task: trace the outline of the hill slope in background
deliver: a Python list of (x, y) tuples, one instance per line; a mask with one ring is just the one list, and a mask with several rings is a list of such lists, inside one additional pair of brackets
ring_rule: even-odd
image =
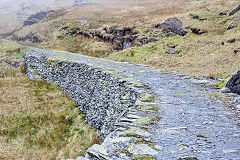
[(8, 33), (18, 29), (23, 25), (23, 23), (29, 16), (38, 12), (47, 10), (56, 9), (61, 7), (70, 6), (74, 5), (74, 0), (24, 0), (1, 0), (0, 3), (0, 34)]
[[(60, 50), (66, 50), (72, 52), (77, 52), (92, 56), (100, 57), (110, 55), (109, 58), (122, 61), (129, 61), (137, 63), (142, 63), (163, 69), (173, 70), (192, 75), (229, 78), (232, 74), (240, 69), (239, 56), (240, 51), (238, 34), (240, 29), (239, 25), (240, 11), (232, 16), (228, 16), (230, 12), (239, 5), (239, 0), (190, 0), (150, 0), (146, 1), (142, 0), (129, 0), (125, 1), (119, 0), (103, 0), (101, 1), (77, 1), (71, 2), (70, 6), (55, 10), (50, 13), (42, 20), (32, 25), (26, 26), (13, 33), (12, 39), (40, 47), (49, 49)], [(182, 26), (182, 30), (187, 33), (185, 36), (174, 33), (163, 27), (163, 22), (170, 18), (176, 18), (174, 23)], [(177, 54), (168, 54), (165, 52)], [(232, 24), (233, 28), (229, 29)]]

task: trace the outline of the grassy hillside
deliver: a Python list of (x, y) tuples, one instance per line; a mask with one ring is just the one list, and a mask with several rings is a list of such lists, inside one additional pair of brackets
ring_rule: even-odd
[(49, 84), (42, 80), (36, 81), (29, 80), (23, 73), (24, 69), (20, 65), (20, 69), (13, 67), (5, 62), (14, 62), (19, 61), (22, 57), (23, 52), (27, 50), (26, 48), (15, 43), (4, 40), (0, 40), (0, 159), (50, 159), (76, 158), (83, 155), (87, 148), (96, 143), (98, 143), (98, 137), (96, 134), (95, 130), (85, 123), (83, 115), (80, 112), (75, 102), (70, 99), (66, 94), (53, 84)]
[[(87, 55), (100, 57), (106, 53), (112, 53), (109, 58), (115, 60), (147, 64), (161, 69), (174, 70), (188, 74), (201, 76), (207, 74), (211, 77), (229, 78), (234, 73), (240, 69), (239, 63), (239, 26), (231, 30), (227, 30), (228, 26), (240, 17), (240, 11), (233, 16), (228, 16), (229, 12), (239, 5), (239, 1), (235, 0), (190, 0), (157, 0), (143, 1), (129, 0), (127, 1), (113, 1), (97, 3), (86, 3), (82, 5), (67, 8), (67, 14), (52, 19), (48, 17), (40, 23), (25, 27), (21, 30), (14, 33), (15, 37), (26, 37), (34, 35), (40, 39), (41, 43), (33, 44), (39, 47), (50, 49), (65, 50), (73, 52), (79, 52)], [(105, 36), (104, 26), (116, 26), (119, 28), (128, 27), (132, 29), (138, 40), (147, 38), (153, 41), (146, 45), (139, 44), (139, 42), (134, 43), (133, 47), (119, 51), (114, 50), (114, 44), (110, 42), (95, 37), (91, 38), (74, 33), (83, 32), (89, 34), (96, 32)], [(164, 31), (155, 27), (158, 23), (159, 25), (169, 18), (175, 17), (182, 21), (184, 30), (189, 33), (184, 37), (172, 34), (164, 35)], [(166, 49), (174, 48), (181, 53), (174, 55), (166, 54)], [(194, 29), (203, 32), (198, 35), (192, 31)], [(81, 24), (87, 21), (86, 25)]]
[[(239, 3), (235, 1), (218, 1), (214, 2), (204, 3), (198, 6), (193, 6), (189, 8), (187, 12), (177, 15), (184, 25), (189, 34), (183, 37), (181, 36), (167, 37), (157, 42), (140, 47), (135, 47), (112, 54), (109, 58), (115, 60), (147, 64), (161, 69), (172, 70), (188, 74), (201, 76), (205, 74), (208, 74), (213, 77), (229, 78), (232, 74), (240, 69), (240, 42), (239, 38), (240, 34), (240, 26), (227, 31), (227, 27), (236, 19), (240, 18), (240, 12), (232, 16), (228, 16), (229, 12), (235, 8)], [(197, 28), (208, 32), (200, 35), (193, 34), (190, 28)], [(171, 48), (171, 46), (174, 46), (176, 50), (181, 53), (174, 55), (165, 53), (167, 49)], [(206, 20), (203, 21), (193, 18), (194, 14)], [(226, 13), (226, 15), (220, 15), (220, 13)]]
[(0, 34), (3, 34), (10, 33), (13, 31), (21, 28), (23, 24), (24, 20), (25, 20), (32, 14), (34, 14), (38, 12), (53, 9), (55, 9), (66, 6), (71, 6), (74, 4), (74, 0), (66, 0), (68, 1), (62, 0), (40, 0), (36, 1), (28, 0), (1, 0), (0, 3)]

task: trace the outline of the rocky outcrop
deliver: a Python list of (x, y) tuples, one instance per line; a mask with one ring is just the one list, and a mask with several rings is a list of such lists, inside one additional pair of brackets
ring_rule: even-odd
[(237, 74), (233, 75), (232, 77), (228, 82), (226, 86), (232, 91), (230, 92), (236, 93), (240, 95), (240, 71), (238, 71)]
[(41, 21), (45, 18), (45, 16), (53, 12), (54, 11), (48, 11), (44, 12), (41, 12), (34, 14), (27, 18), (28, 19), (24, 21), (24, 26), (27, 26), (32, 25)]
[(39, 43), (44, 41), (42, 40), (37, 36), (33, 33), (31, 31), (30, 33), (24, 36), (19, 36), (15, 34), (12, 35), (11, 39), (17, 41), (28, 41), (34, 43)]
[(99, 31), (100, 30), (92, 31), (90, 34), (94, 37), (96, 37), (106, 42), (109, 42), (113, 44), (113, 48), (116, 50), (120, 50), (128, 48), (132, 46), (134, 41), (136, 40), (137, 36), (137, 32), (133, 31), (135, 30), (129, 27), (118, 28), (117, 26), (112, 26), (110, 27), (104, 27), (103, 30)]
[(156, 25), (156, 28), (162, 29), (166, 32), (172, 32), (181, 36), (185, 36), (187, 33), (187, 32), (183, 30), (182, 26), (182, 22), (176, 18), (169, 18), (171, 19), (167, 19), (164, 23)]
[(134, 42), (137, 38), (137, 32), (135, 32), (133, 28), (127, 27), (119, 28), (121, 27), (114, 26), (108, 27), (109, 26), (99, 29), (87, 31), (85, 31), (80, 28), (69, 29), (68, 27), (63, 27), (62, 30), (66, 30), (66, 34), (68, 35), (75, 36), (80, 35), (87, 38), (91, 38), (110, 43), (113, 45), (113, 49), (118, 50), (122, 50), (130, 47), (133, 46)]

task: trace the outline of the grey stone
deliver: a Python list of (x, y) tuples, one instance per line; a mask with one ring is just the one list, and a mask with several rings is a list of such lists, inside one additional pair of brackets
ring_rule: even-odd
[(184, 36), (188, 33), (187, 32), (183, 30), (182, 26), (182, 22), (176, 18), (170, 18), (168, 19), (164, 22), (164, 23), (156, 25), (156, 28), (164, 29), (164, 31), (169, 32), (169, 31), (179, 35)]
[(164, 147), (159, 145), (155, 145), (154, 148), (160, 151), (161, 151), (165, 148)]
[(240, 109), (240, 105), (237, 105), (236, 107), (239, 111)]
[(137, 119), (141, 118), (141, 116), (132, 114), (128, 114), (127, 117), (127, 118), (132, 119)]
[(95, 144), (87, 150), (86, 154), (86, 158), (95, 157), (101, 159), (103, 158), (111, 160), (110, 159), (112, 158), (110, 158), (108, 153), (107, 152), (107, 151), (104, 147), (104, 146), (96, 144)]
[(165, 53), (170, 54), (179, 54), (181, 52), (176, 50), (172, 48), (165, 51), (167, 52)]
[(231, 93), (230, 89), (226, 87), (223, 87), (220, 91), (223, 93)]
[(150, 137), (151, 135), (148, 131), (138, 128), (137, 127), (136, 134), (143, 137)]
[(197, 84), (206, 84), (212, 81), (208, 80), (191, 80), (192, 83)]
[(231, 23), (227, 28), (227, 30), (230, 30), (237, 27), (238, 25), (235, 23)]
[(155, 156), (158, 152), (152, 148), (150, 147), (146, 144), (132, 144), (134, 145), (130, 146), (128, 150), (130, 150), (128, 151), (134, 155), (150, 155)]

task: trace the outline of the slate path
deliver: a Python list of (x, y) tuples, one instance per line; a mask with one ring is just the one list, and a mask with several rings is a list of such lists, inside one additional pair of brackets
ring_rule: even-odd
[[(157, 160), (174, 159), (179, 159), (183, 158), (205, 160), (211, 159), (220, 160), (222, 159), (227, 160), (235, 160), (240, 159), (240, 107), (235, 107), (240, 101), (239, 96), (231, 94), (228, 95), (221, 93), (217, 90), (207, 88), (204, 84), (208, 84), (209, 80), (202, 78), (193, 79), (193, 77), (174, 72), (163, 71), (146, 66), (122, 62), (118, 62), (102, 59), (98, 59), (85, 56), (77, 55), (66, 53), (60, 53), (37, 49), (40, 52), (44, 52), (53, 56), (59, 56), (74, 60), (75, 61), (82, 62), (117, 73), (122, 76), (132, 78), (141, 81), (151, 94), (156, 97), (154, 103), (157, 107), (159, 119), (154, 122), (151, 126), (143, 131), (138, 131), (147, 136), (147, 142), (149, 141), (155, 144), (151, 147), (155, 149), (147, 148), (150, 152), (154, 152)], [(136, 146), (131, 150), (134, 155), (144, 147), (147, 147), (142, 144)], [(234, 105), (228, 102), (233, 102), (234, 98)]]

